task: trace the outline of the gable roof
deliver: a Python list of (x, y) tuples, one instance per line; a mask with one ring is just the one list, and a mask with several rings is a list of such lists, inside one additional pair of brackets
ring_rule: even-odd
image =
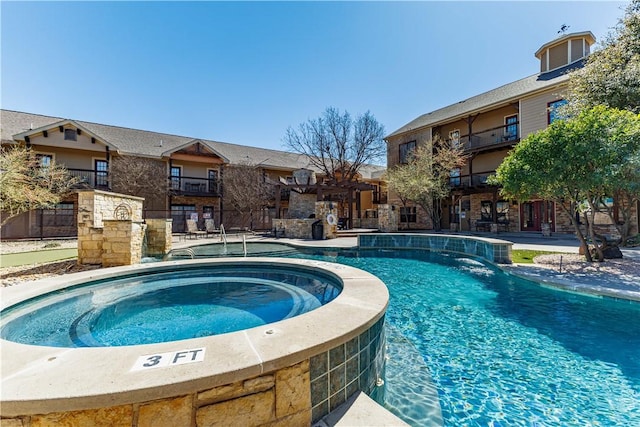
[[(172, 153), (195, 143), (202, 143), (225, 161), (232, 164), (250, 164), (259, 165), (264, 168), (278, 170), (289, 170), (305, 168), (321, 172), (312, 166), (305, 155), (290, 152), (261, 148), (175, 135), (88, 122), (7, 110), (0, 110), (0, 126), (2, 143), (14, 143), (17, 137), (21, 140), (27, 135), (40, 132), (45, 129), (65, 123), (79, 127), (115, 148), (119, 154), (160, 158), (168, 156)], [(361, 172), (364, 178), (377, 178), (384, 167), (372, 165), (364, 165)], [(378, 172), (378, 176), (373, 175)]]
[(517, 101), (523, 97), (541, 91), (545, 90), (566, 82), (569, 78), (568, 73), (572, 70), (583, 66), (585, 61), (581, 59), (564, 67), (549, 72), (536, 74), (499, 87), (459, 102), (420, 116), (388, 135), (385, 139), (410, 131), (426, 127), (430, 127), (462, 118)]

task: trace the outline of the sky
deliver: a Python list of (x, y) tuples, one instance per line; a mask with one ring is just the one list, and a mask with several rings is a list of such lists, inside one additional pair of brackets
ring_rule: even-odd
[(333, 2), (121, 2), (13, 2), (3, 0), (0, 4), (1, 23), (0, 104), (5, 109), (285, 151), (285, 130), (320, 116), (330, 106), (357, 116), (369, 110), (389, 134), (418, 116), (538, 72), (539, 64), (534, 54), (539, 47), (559, 36), (560, 27), (568, 24), (568, 32), (590, 31), (601, 41), (623, 16), (627, 2), (562, 1)]

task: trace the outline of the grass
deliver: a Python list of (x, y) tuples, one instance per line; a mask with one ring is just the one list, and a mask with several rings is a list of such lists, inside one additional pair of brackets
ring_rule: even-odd
[(70, 248), (66, 249), (41, 250), (37, 251), (3, 254), (0, 255), (0, 268), (42, 263), (57, 261), (75, 258), (77, 257), (78, 252), (76, 248)]
[(513, 249), (511, 255), (513, 263), (532, 264), (534, 257), (539, 255), (552, 254), (559, 254), (559, 252), (545, 251), (533, 250), (517, 249)]

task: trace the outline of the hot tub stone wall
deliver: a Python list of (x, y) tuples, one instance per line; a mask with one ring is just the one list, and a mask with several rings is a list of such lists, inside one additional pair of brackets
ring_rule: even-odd
[(311, 424), (311, 407), (309, 365), (309, 359), (298, 364), (253, 378), (224, 385), (185, 396), (142, 403), (89, 410), (47, 414), (1, 420), (2, 427), (36, 427), (58, 425), (72, 426), (105, 425), (113, 426), (162, 427), (171, 427), (192, 426), (195, 419), (195, 426), (220, 426), (239, 425), (246, 426), (279, 425), (301, 426)]

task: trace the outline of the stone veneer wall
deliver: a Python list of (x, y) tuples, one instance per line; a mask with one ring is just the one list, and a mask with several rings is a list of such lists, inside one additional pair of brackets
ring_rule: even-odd
[(103, 236), (101, 262), (103, 267), (108, 267), (137, 264), (141, 262), (143, 241), (146, 228), (145, 224), (128, 220), (103, 220)]
[(315, 217), (322, 220), (323, 230), (323, 239), (332, 239), (337, 237), (337, 225), (330, 225), (327, 221), (327, 216), (331, 214), (338, 218), (337, 204), (330, 202), (324, 201), (320, 201), (315, 203)]
[(146, 251), (143, 255), (150, 256), (155, 256), (164, 255), (171, 251), (172, 247), (172, 219), (146, 219), (145, 221), (147, 226), (146, 233), (147, 236)]
[(386, 234), (366, 235), (362, 234), (358, 236), (358, 246), (362, 248), (384, 248), (407, 249), (421, 249), (459, 253), (483, 258), (493, 263), (498, 263), (511, 264), (511, 251), (513, 243), (499, 240), (450, 235), (430, 234)]
[(378, 213), (377, 211), (378, 219), (377, 218), (379, 231), (384, 232), (394, 232), (398, 231), (399, 213), (399, 209), (394, 205), (384, 204), (382, 205), (378, 205)]
[(282, 237), (302, 239), (312, 239), (312, 224), (318, 220), (315, 219), (272, 219), (272, 226), (277, 237)]
[(113, 426), (166, 427), (197, 426), (258, 426), (263, 425), (302, 426), (311, 424), (311, 399), (310, 392), (309, 359), (295, 365), (252, 378), (173, 398), (95, 409), (27, 416), (2, 420), (2, 426), (36, 427), (58, 425), (81, 426)]
[(128, 220), (134, 223), (142, 223), (142, 209), (144, 198), (96, 190), (88, 190), (78, 192), (78, 264), (102, 264), (103, 243), (104, 239), (103, 231), (105, 220), (114, 220), (116, 208), (123, 205), (127, 206), (130, 214)]
[(301, 219), (308, 218), (316, 212), (315, 205), (318, 195), (305, 193), (301, 194), (295, 191), (291, 191), (289, 196), (288, 217), (294, 219)]

